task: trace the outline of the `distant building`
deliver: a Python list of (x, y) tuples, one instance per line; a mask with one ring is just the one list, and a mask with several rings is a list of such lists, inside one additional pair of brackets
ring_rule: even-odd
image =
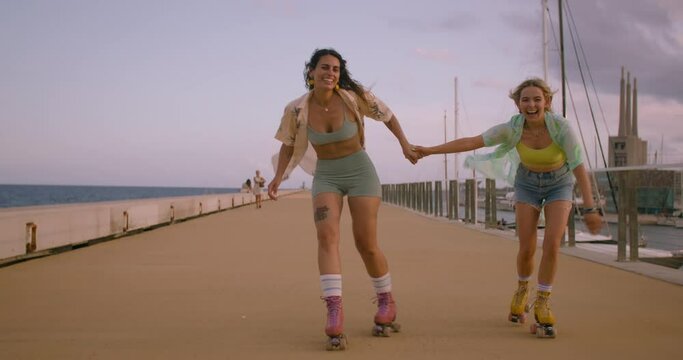
[[(609, 136), (609, 162), (608, 167), (638, 166), (647, 164), (647, 142), (638, 137), (637, 86), (636, 78), (633, 79), (633, 88), (631, 88), (630, 73), (624, 78), (624, 71), (622, 67), (618, 136)], [(683, 191), (680, 170), (640, 170), (637, 182), (637, 204), (639, 213), (657, 214), (662, 213), (669, 214), (682, 207), (682, 197)], [(599, 193), (606, 197), (607, 212), (615, 212), (615, 207), (610, 190), (610, 186), (606, 173), (600, 171), (597, 175)], [(612, 187), (615, 191), (614, 197), (618, 198), (618, 191), (616, 177), (612, 176)]]

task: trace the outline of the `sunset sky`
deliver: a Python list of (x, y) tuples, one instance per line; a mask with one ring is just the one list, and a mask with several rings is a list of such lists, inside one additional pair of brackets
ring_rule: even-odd
[[(0, 184), (43, 184), (237, 187), (258, 168), (268, 180), (274, 173), (270, 160), (281, 144), (274, 138), (285, 104), (304, 93), (303, 66), (316, 48), (333, 47), (345, 57), (353, 77), (372, 90), (392, 108), (412, 144), (430, 145), (444, 142), (444, 111), (449, 141), (454, 135), (454, 77), (458, 78), (459, 136), (472, 136), (508, 119), (517, 111), (507, 93), (521, 81), (532, 76), (543, 77), (541, 0), (308, 1), (300, 0), (207, 1), (172, 1), (0, 0)], [(676, 0), (568, 0), (570, 13), (565, 13), (565, 60), (574, 103), (568, 100), (568, 120), (583, 133), (591, 162), (597, 137), (573, 48), (581, 46), (581, 60), (602, 143), (606, 152), (607, 132), (617, 133), (619, 78), (622, 65), (638, 80), (640, 136), (648, 142), (650, 159), (656, 153), (666, 163), (683, 163), (683, 2)], [(414, 166), (404, 159), (396, 139), (381, 123), (366, 120), (367, 149), (384, 183), (443, 179), (444, 156), (427, 158)], [(549, 84), (558, 91), (552, 107), (561, 113), (561, 93), (559, 47), (553, 36), (559, 36), (557, 2), (550, 0)], [(298, 169), (282, 187), (310, 186), (311, 177)], [(453, 174), (453, 159), (449, 158), (450, 178)], [(570, 24), (579, 33), (568, 33)]]

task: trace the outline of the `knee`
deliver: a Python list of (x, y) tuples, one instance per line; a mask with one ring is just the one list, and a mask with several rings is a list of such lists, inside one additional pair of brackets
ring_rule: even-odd
[(535, 253), (535, 248), (529, 247), (520, 247), (518, 254), (518, 258), (524, 261), (532, 261), (534, 257)]
[(356, 241), (355, 245), (359, 253), (364, 257), (372, 257), (376, 256), (380, 252), (377, 246), (372, 246), (366, 242), (362, 242)]
[(317, 236), (320, 247), (327, 248), (332, 246), (336, 246), (338, 242), (338, 236), (337, 232), (333, 229), (329, 227), (319, 227), (317, 231)]
[(549, 261), (556, 261), (556, 260), (558, 256), (559, 248), (555, 249), (551, 249), (553, 248), (549, 249), (545, 249), (543, 250), (543, 254), (542, 256), (544, 260)]

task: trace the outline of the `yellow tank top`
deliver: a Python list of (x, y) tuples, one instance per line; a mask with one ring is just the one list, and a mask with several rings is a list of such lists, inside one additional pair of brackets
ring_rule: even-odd
[(553, 142), (548, 146), (542, 149), (533, 149), (525, 145), (521, 141), (517, 143), (516, 148), (519, 154), (521, 162), (527, 167), (543, 171), (544, 170), (553, 170), (558, 168), (566, 162), (566, 155), (560, 146)]

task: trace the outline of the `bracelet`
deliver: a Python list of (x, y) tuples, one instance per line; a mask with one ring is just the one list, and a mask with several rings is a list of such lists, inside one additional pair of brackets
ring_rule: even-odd
[(596, 207), (593, 207), (589, 208), (583, 208), (581, 211), (581, 213), (585, 215), (585, 214), (596, 213), (600, 214), (602, 217), (602, 211), (600, 208)]

